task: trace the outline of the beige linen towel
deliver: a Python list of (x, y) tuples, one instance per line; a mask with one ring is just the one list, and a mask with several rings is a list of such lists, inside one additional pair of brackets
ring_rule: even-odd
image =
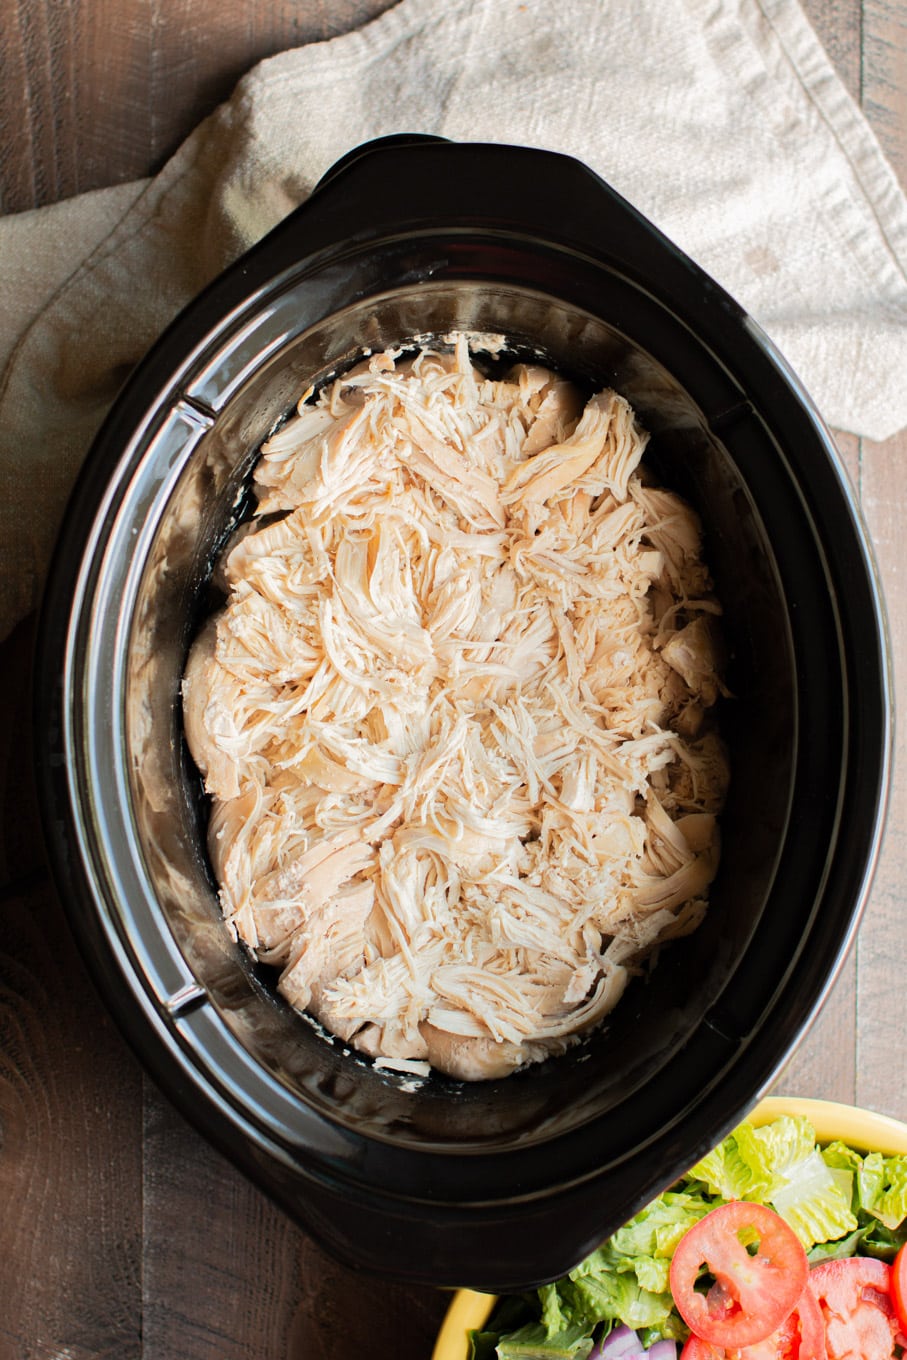
[(401, 131), (431, 132), (460, 140), (522, 143), (567, 152), (586, 161), (724, 285), (760, 322), (792, 363), (831, 424), (879, 439), (907, 423), (907, 204), (871, 132), (834, 72), (795, 0), (405, 0), (359, 31), (282, 54), (259, 65), (240, 83), (232, 99), (196, 130), (154, 180), (102, 192), (0, 222), (0, 306), (7, 321), (7, 359), (0, 396), (0, 639), (36, 603), (56, 528), (79, 463), (122, 379), (168, 320), (206, 281), (300, 202), (332, 161), (364, 139)]

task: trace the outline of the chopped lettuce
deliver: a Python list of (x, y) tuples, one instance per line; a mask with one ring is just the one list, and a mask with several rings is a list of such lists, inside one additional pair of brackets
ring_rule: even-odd
[(663, 1288), (667, 1286), (667, 1272), (671, 1258), (681, 1237), (713, 1207), (713, 1202), (701, 1193), (669, 1190), (645, 1208), (609, 1239), (607, 1246), (614, 1254), (629, 1261), (649, 1258), (659, 1263), (659, 1269), (663, 1270)]
[(851, 1203), (853, 1211), (858, 1217), (874, 1218), (892, 1233), (899, 1229), (907, 1217), (907, 1156), (902, 1155), (886, 1157), (876, 1151), (862, 1156), (840, 1141), (827, 1146), (821, 1153), (826, 1163), (837, 1175), (845, 1171), (850, 1174), (852, 1194)]
[(551, 1338), (578, 1322), (590, 1328), (603, 1321), (613, 1325), (621, 1321), (635, 1330), (646, 1329), (665, 1337), (686, 1334), (679, 1330), (668, 1281), (671, 1256), (684, 1233), (713, 1207), (713, 1201), (698, 1193), (668, 1191), (650, 1204), (581, 1263), (563, 1279), (540, 1290), (541, 1320)]
[(784, 1116), (760, 1128), (743, 1123), (714, 1151), (696, 1165), (691, 1174), (705, 1181), (712, 1193), (726, 1200), (742, 1199), (770, 1205), (788, 1222), (806, 1249), (856, 1230), (858, 1223), (851, 1209), (849, 1186), (841, 1180), (823, 1158), (816, 1144), (814, 1130), (806, 1119)]
[(502, 1338), (502, 1334), (499, 1330), (487, 1329), (481, 1330), (475, 1329), (468, 1332), (468, 1360), (497, 1360), (498, 1353), (497, 1349), (498, 1343)]
[(581, 1324), (573, 1324), (552, 1336), (548, 1335), (545, 1326), (540, 1323), (528, 1324), (499, 1342), (497, 1349), (498, 1360), (585, 1360), (592, 1348), (593, 1342), (588, 1330)]
[(859, 1254), (864, 1234), (863, 1229), (858, 1229), (845, 1237), (824, 1243), (817, 1244), (808, 1251), (807, 1256), (810, 1267), (819, 1264), (824, 1261), (843, 1259)]
[(857, 1215), (872, 1204), (880, 1192), (884, 1171), (884, 1158), (879, 1154), (873, 1153), (863, 1156), (842, 1142), (836, 1141), (826, 1146), (822, 1151), (823, 1160), (836, 1176), (849, 1178), (852, 1212)]
[(690, 1174), (703, 1180), (713, 1195), (723, 1201), (746, 1199), (761, 1203), (765, 1202), (772, 1187), (772, 1178), (761, 1142), (752, 1137), (757, 1131), (747, 1124), (743, 1124), (695, 1166)]
[(530, 1294), (504, 1296), (498, 1301), (485, 1328), (472, 1330), (469, 1334), (469, 1360), (497, 1360), (497, 1346), (502, 1337), (510, 1334), (531, 1321), (536, 1320), (538, 1313), (538, 1300), (534, 1291)]
[(562, 1308), (568, 1317), (573, 1316), (593, 1322), (597, 1320), (622, 1321), (634, 1329), (642, 1326), (653, 1327), (666, 1320), (674, 1307), (670, 1292), (655, 1293), (642, 1287), (633, 1272), (619, 1273), (612, 1269), (606, 1257), (600, 1256), (596, 1268), (580, 1272), (573, 1272), (562, 1296)]
[(770, 1204), (791, 1226), (806, 1250), (817, 1243), (841, 1237), (857, 1228), (857, 1221), (851, 1211), (849, 1193), (837, 1180), (817, 1149), (798, 1162), (786, 1168), (781, 1184), (775, 1186)]
[[(864, 1206), (870, 1214), (879, 1219), (884, 1226), (891, 1230), (897, 1229), (907, 1216), (907, 1156), (894, 1156), (881, 1159), (882, 1167), (875, 1199)], [(880, 1154), (869, 1154), (875, 1158)]]
[(690, 1227), (717, 1205), (737, 1198), (768, 1204), (788, 1222), (805, 1247), (811, 1264), (856, 1254), (874, 1255), (890, 1260), (907, 1237), (907, 1158), (858, 1153), (841, 1142), (818, 1148), (814, 1130), (806, 1119), (784, 1116), (758, 1128), (746, 1122), (694, 1166), (690, 1173), (631, 1219), (565, 1277), (541, 1288), (519, 1315), (496, 1314), (484, 1332), (473, 1334), (472, 1360), (585, 1360), (595, 1342), (621, 1322), (637, 1331), (646, 1348), (659, 1338), (685, 1339), (689, 1332), (673, 1305), (669, 1287), (670, 1262), (678, 1241)]

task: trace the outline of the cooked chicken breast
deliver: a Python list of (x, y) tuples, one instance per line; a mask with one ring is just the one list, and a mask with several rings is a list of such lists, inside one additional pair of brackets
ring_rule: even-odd
[(640, 961), (659, 941), (696, 928), (718, 863), (718, 822), (729, 771), (710, 713), (722, 692), (718, 615), (694, 512), (671, 492), (649, 485), (638, 468), (647, 440), (626, 400), (610, 389), (589, 398), (539, 365), (517, 367), (501, 381), (482, 376), (461, 334), (450, 352), (375, 355), (316, 395), (306, 392), (295, 415), (264, 445), (256, 473), (259, 521), (238, 533), (217, 568), (229, 597), (190, 651), (183, 687), (186, 738), (213, 802), (209, 846), (226, 921), (247, 947), (279, 969), (283, 995), (363, 1052), (387, 1061), (423, 1062), (462, 1080), (494, 1078), (566, 1048), (610, 1012)]

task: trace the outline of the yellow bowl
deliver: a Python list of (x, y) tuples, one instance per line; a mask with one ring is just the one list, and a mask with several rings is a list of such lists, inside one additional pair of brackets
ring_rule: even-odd
[[(761, 1101), (749, 1118), (756, 1124), (764, 1124), (783, 1115), (806, 1117), (814, 1127), (818, 1141), (822, 1143), (840, 1140), (860, 1151), (878, 1151), (886, 1155), (907, 1155), (907, 1125), (878, 1113), (839, 1103), (809, 1098), (770, 1097)], [(461, 1289), (454, 1296), (439, 1333), (432, 1355), (432, 1360), (467, 1360), (467, 1334), (472, 1329), (481, 1328), (488, 1318), (496, 1300), (496, 1296)]]

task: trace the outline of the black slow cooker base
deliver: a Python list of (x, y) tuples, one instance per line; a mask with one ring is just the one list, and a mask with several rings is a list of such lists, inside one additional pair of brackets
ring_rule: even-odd
[[(50, 838), (75, 928), (107, 999), (148, 1065), (186, 1114), (299, 1220), (346, 1260), (404, 1278), (512, 1289), (557, 1276), (711, 1146), (753, 1103), (811, 1019), (852, 937), (877, 848), (888, 757), (888, 678), (880, 602), (858, 515), (827, 435), (793, 377), (732, 301), (593, 175), (565, 158), (508, 148), (409, 144), (362, 154), (189, 309), (136, 372), (96, 444), (69, 514), (43, 613), (40, 708), (49, 724), (42, 774)], [(499, 1081), (464, 1085), (436, 1075), (420, 1082), (377, 1069), (294, 1014), (230, 937), (219, 914), (206, 857), (196, 778), (182, 740), (178, 686), (191, 636), (210, 603), (210, 568), (231, 525), (248, 510), (248, 482), (257, 447), (305, 388), (373, 350), (457, 329), (504, 334), (511, 345), (595, 387), (614, 385), (653, 433), (646, 463), (699, 510), (732, 660), (722, 722), (733, 768), (720, 867), (703, 927), (662, 951), (655, 970), (635, 982), (603, 1027), (565, 1055)], [(541, 173), (554, 196), (540, 201), (534, 187)], [(363, 223), (362, 202), (389, 207)]]

